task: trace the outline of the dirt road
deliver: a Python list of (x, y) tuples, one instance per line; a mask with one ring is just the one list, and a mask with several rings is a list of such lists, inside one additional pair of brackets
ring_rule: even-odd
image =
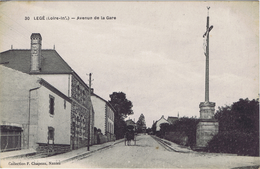
[(193, 153), (184, 153), (170, 152), (166, 150), (161, 146), (152, 138), (148, 135), (142, 135), (137, 137), (137, 141), (135, 146), (127, 146), (123, 143), (118, 144), (108, 149), (97, 152), (85, 158), (79, 160), (75, 160), (66, 164), (67, 167), (81, 167), (88, 168), (86, 167), (97, 168), (232, 168), (246, 166), (253, 166), (260, 165), (260, 157), (255, 157), (235, 156), (223, 154)]

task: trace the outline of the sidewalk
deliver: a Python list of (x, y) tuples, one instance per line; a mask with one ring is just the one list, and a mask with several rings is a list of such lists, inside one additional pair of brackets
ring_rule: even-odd
[(182, 153), (194, 153), (202, 155), (208, 155), (221, 156), (219, 155), (224, 156), (237, 156), (237, 154), (223, 153), (215, 153), (209, 152), (197, 151), (193, 150), (189, 147), (184, 146), (180, 145), (177, 144), (168, 140), (157, 137), (157, 138), (161, 139), (164, 143), (168, 144), (168, 146), (170, 146), (173, 150), (174, 148), (174, 151)]
[(195, 151), (192, 150), (188, 147), (180, 145), (177, 144), (168, 140), (160, 138), (156, 136), (153, 137), (156, 137), (161, 140), (165, 143), (167, 144), (167, 146), (171, 147), (171, 148), (175, 150), (173, 151), (184, 153), (190, 153)]
[(61, 163), (67, 162), (73, 160), (87, 155), (92, 153), (109, 147), (124, 141), (124, 139), (120, 139), (118, 140), (101, 144), (95, 145), (90, 146), (90, 151), (87, 151), (87, 147), (82, 148), (65, 153), (52, 156), (44, 158), (43, 157), (44, 161), (59, 161)]
[(32, 149), (27, 149), (23, 150), (19, 150), (15, 151), (4, 152), (0, 153), (0, 158), (3, 159), (9, 158), (22, 157), (28, 155), (32, 155), (36, 154), (36, 150)]
[[(31, 156), (32, 158), (30, 159), (25, 158), (24, 160), (28, 161), (47, 162), (55, 162), (62, 163), (79, 158), (87, 155), (92, 153), (103, 149), (108, 148), (114, 145), (124, 141), (124, 139), (120, 139), (118, 140), (109, 142), (101, 144), (95, 145), (93, 145), (89, 147), (90, 151), (87, 151), (87, 147), (82, 148), (64, 153), (47, 157), (43, 158), (34, 158)], [(7, 160), (13, 158), (18, 158), (23, 161), (23, 157), (30, 155), (36, 154), (36, 151), (32, 149), (28, 149), (26, 150), (14, 151), (2, 153), (0, 155), (1, 160)]]

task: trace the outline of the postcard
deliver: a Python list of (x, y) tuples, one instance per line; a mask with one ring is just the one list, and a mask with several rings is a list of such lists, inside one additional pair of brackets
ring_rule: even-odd
[(1, 137), (1, 167), (6, 168), (221, 168), (260, 167), (259, 147), (259, 1), (101, 1), (1, 1), (0, 6), (0, 100)]

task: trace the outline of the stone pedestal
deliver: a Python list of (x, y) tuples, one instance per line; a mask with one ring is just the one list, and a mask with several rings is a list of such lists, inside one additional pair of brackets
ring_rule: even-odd
[(219, 125), (217, 120), (215, 118), (214, 120), (215, 103), (213, 102), (201, 102), (200, 105), (200, 121), (197, 126), (196, 137), (196, 148), (201, 149), (205, 148), (210, 140), (214, 137), (213, 136), (217, 134), (218, 132)]

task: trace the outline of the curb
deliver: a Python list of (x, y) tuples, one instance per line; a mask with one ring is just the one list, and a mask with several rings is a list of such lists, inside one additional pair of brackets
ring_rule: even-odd
[(177, 149), (166, 143), (170, 142), (170, 141), (163, 139), (160, 138), (156, 136), (150, 136), (153, 138), (158, 142), (162, 144), (163, 144), (164, 147), (167, 147), (171, 149), (172, 151), (180, 153), (194, 153), (194, 151), (192, 150), (188, 150), (187, 148), (187, 151), (177, 150), (175, 150)]
[(121, 140), (120, 140), (116, 142), (113, 143), (113, 144), (105, 146), (95, 150), (91, 151), (78, 155), (75, 156), (62, 161), (61, 162), (61, 163), (65, 163), (71, 161), (85, 156), (89, 154), (91, 154), (98, 151), (111, 147), (115, 145), (124, 141), (124, 139), (123, 139)]
[(32, 152), (30, 153), (17, 155), (6, 157), (0, 158), (2, 160), (10, 159), (15, 158), (20, 158), (30, 156), (36, 155), (38, 153), (36, 152)]
[[(166, 143), (164, 142), (168, 142), (172, 143), (168, 140), (167, 140), (160, 138), (156, 136), (151, 136), (156, 138), (155, 139), (155, 140), (158, 139), (162, 142), (168, 147), (169, 147), (174, 151), (180, 153), (190, 153), (202, 155), (216, 155), (231, 156), (238, 156), (237, 154), (225, 153), (217, 153), (209, 152), (197, 151), (193, 149), (189, 150), (189, 148), (187, 151), (177, 150), (173, 147), (169, 145)], [(176, 144), (175, 142), (174, 144)]]

